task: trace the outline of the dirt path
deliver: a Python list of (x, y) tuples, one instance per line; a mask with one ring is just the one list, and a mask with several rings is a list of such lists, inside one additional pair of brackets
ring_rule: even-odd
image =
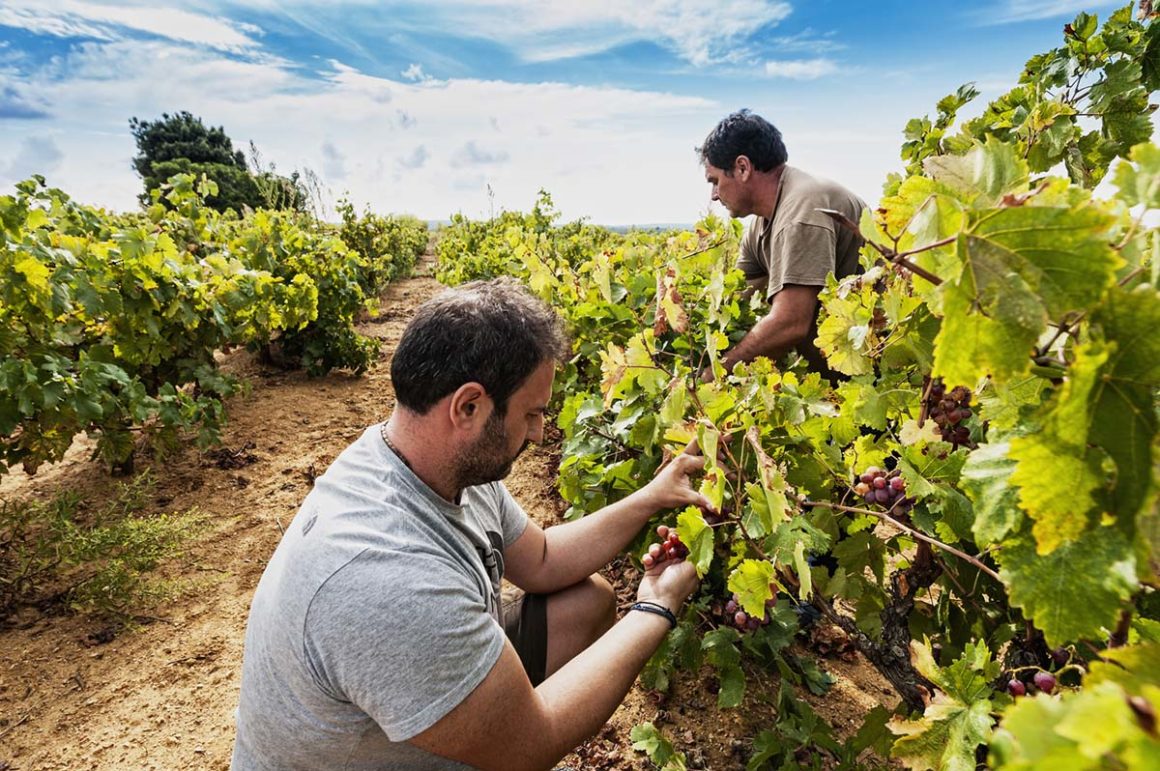
[[(414, 307), (441, 287), (426, 272), (390, 286), (383, 296), (380, 315), (364, 324), (361, 331), (382, 340), (383, 359), (362, 378), (334, 375), (320, 379), (265, 369), (244, 351), (231, 354), (225, 366), (253, 382), (252, 394), (231, 401), (223, 446), (237, 451), (248, 446), (258, 460), (239, 469), (222, 469), (191, 448), (149, 468), (155, 481), (149, 511), (160, 512), (198, 508), (212, 515), (215, 529), (194, 548), (196, 588), (181, 600), (158, 611), (160, 620), (101, 645), (93, 641), (99, 626), (78, 617), (26, 615), (0, 634), (0, 769), (227, 769), (232, 748), (244, 631), (250, 598), (266, 563), (317, 474), (368, 425), (384, 418), (393, 406), (388, 360)], [(578, 768), (625, 769), (651, 766), (630, 749), (629, 730), (639, 721), (654, 720), (704, 768), (741, 768), (734, 737), (752, 735), (773, 716), (771, 682), (752, 681), (746, 708), (719, 714), (701, 679), (689, 677), (663, 705), (637, 686), (603, 732), (569, 760)], [(0, 497), (47, 500), (60, 491), (75, 490), (92, 502), (108, 498), (115, 486), (79, 440), (65, 460), (29, 478), (15, 472), (0, 479)], [(819, 708), (843, 735), (856, 730), (863, 712), (890, 692), (872, 670), (861, 662), (839, 665), (839, 683)], [(528, 450), (507, 482), (515, 497), (544, 525), (556, 522), (557, 504), (551, 480), (552, 447)]]

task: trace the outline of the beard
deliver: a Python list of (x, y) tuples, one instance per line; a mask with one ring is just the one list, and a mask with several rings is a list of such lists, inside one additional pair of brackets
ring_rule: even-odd
[(514, 456), (508, 457), (507, 452), (508, 443), (502, 418), (494, 411), (489, 418), (479, 438), (470, 446), (460, 452), (456, 459), (457, 478), (459, 490), (504, 479), (510, 472), (516, 459), (527, 447), (529, 442), (525, 441)]

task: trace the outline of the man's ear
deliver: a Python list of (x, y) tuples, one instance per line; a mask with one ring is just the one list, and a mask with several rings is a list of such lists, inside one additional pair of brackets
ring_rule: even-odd
[(734, 174), (739, 180), (743, 182), (747, 181), (753, 171), (753, 167), (752, 163), (748, 157), (744, 155), (740, 155), (735, 159), (733, 168)]
[(462, 384), (451, 396), (448, 406), (449, 419), (456, 428), (473, 432), (476, 427), (487, 420), (493, 405), (485, 389), (481, 384), (474, 382)]

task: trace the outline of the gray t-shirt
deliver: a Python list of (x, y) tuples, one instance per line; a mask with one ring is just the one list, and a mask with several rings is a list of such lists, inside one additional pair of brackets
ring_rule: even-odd
[(469, 695), (493, 668), (505, 644), (499, 586), (503, 573), (503, 550), (522, 535), (529, 519), (500, 482), (465, 489), (459, 506), (448, 503), (413, 474), (383, 442), (378, 424), (366, 430), (315, 483), (266, 568), (253, 599), (246, 636), (236, 740), (232, 764), (233, 769), (463, 769), (467, 766), (422, 751), (405, 741), (430, 727)]

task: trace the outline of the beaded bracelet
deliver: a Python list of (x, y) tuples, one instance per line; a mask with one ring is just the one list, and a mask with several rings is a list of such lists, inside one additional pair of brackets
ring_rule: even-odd
[(641, 601), (635, 603), (631, 606), (630, 610), (642, 611), (662, 616), (667, 619), (670, 624), (670, 629), (677, 627), (677, 620), (672, 611), (662, 605), (647, 601)]

